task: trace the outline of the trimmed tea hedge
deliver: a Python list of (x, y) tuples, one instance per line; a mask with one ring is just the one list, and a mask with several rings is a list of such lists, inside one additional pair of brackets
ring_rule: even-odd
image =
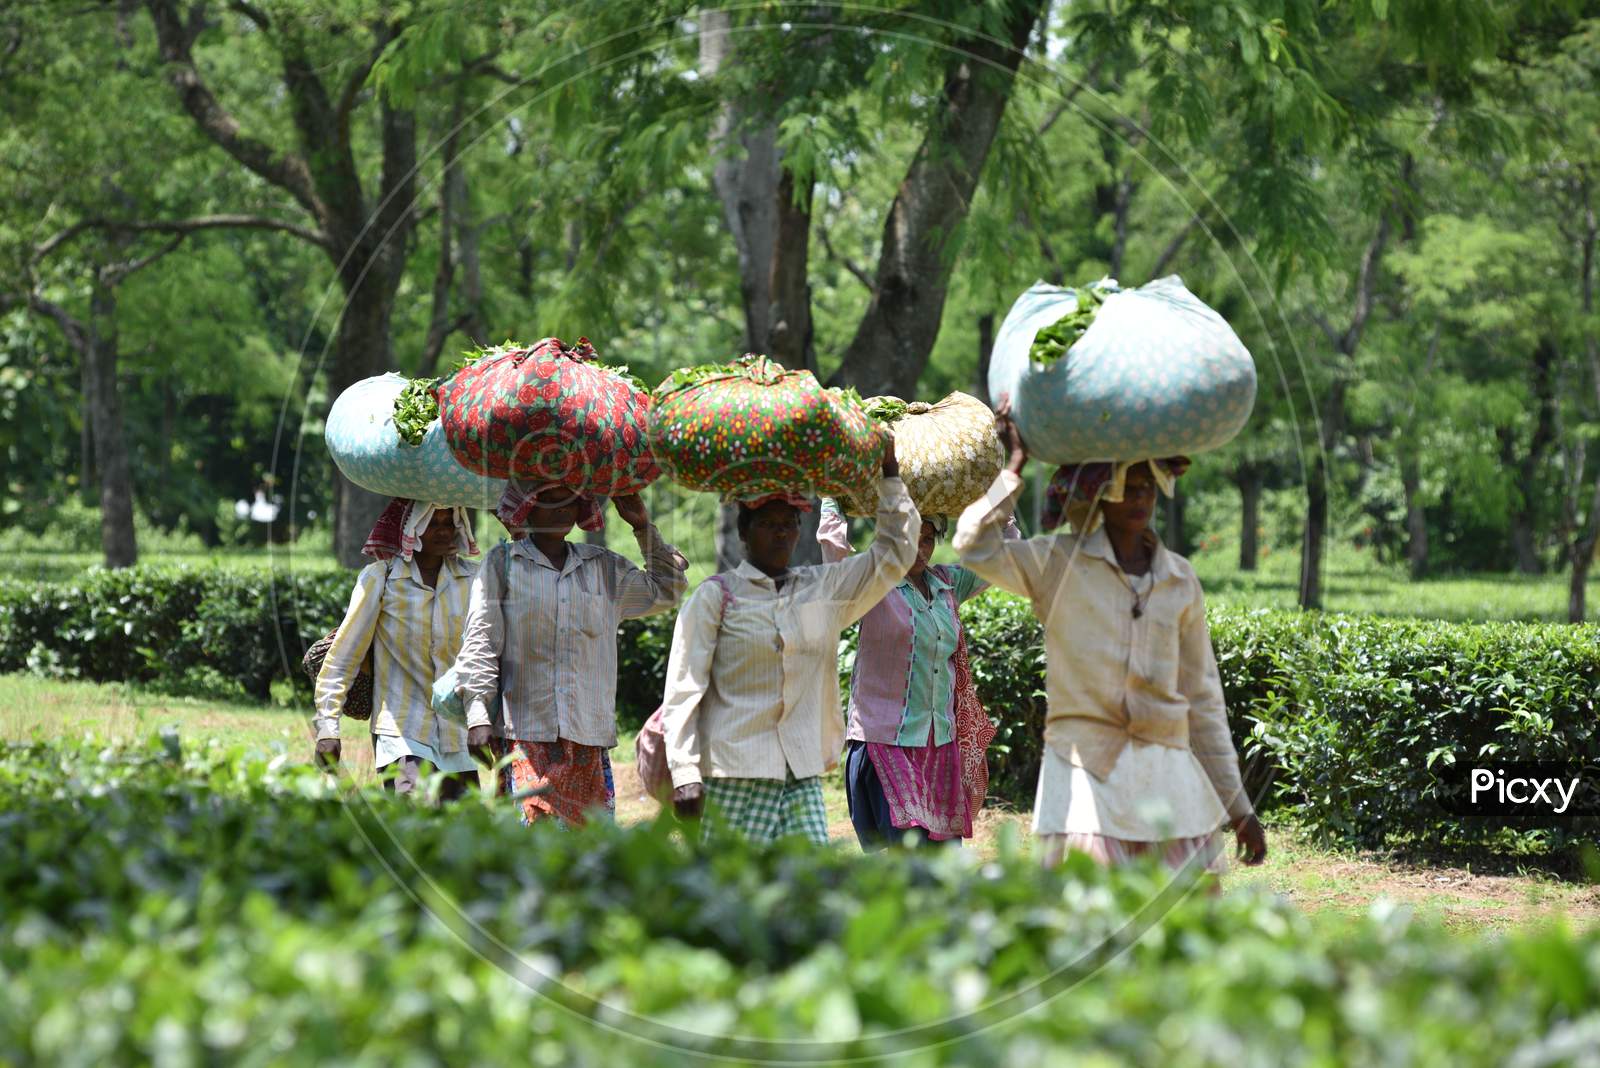
[[(1212, 631), (1238, 747), (1259, 806), (1288, 805), (1309, 827), (1347, 842), (1376, 846), (1397, 835), (1450, 846), (1559, 850), (1600, 832), (1595, 814), (1523, 828), (1515, 844), (1491, 827), (1468, 823), (1439, 809), (1440, 772), (1479, 760), (1559, 762), (1588, 769), (1600, 784), (1600, 629), (1546, 624), (1458, 624), (1210, 607)], [(339, 620), (351, 579), (343, 573), (285, 576), (141, 567), (118, 572), (93, 572), (65, 585), (0, 583), (0, 671), (28, 670), (67, 677), (185, 685), (195, 671), (221, 672), (252, 696), (266, 696), (275, 678), (288, 678), (307, 700), (310, 691), (297, 666), (304, 647)], [(1031, 804), (1041, 750), (1044, 659), (1039, 627), (1024, 601), (992, 590), (963, 609), (980, 697), (1000, 726), (990, 758), (992, 796), (1025, 807)], [(637, 727), (659, 702), (674, 617), (669, 613), (623, 624), (619, 637), (618, 713), (624, 727)], [(840, 665), (847, 675), (852, 646), (847, 638)]]
[(287, 678), (310, 693), (299, 664), (306, 647), (339, 623), (349, 599), (352, 577), (340, 571), (277, 575), (250, 570), (173, 568), (154, 565), (111, 571), (95, 569), (68, 583), (0, 583), (0, 671), (29, 671), (46, 676), (186, 686), (197, 672), (219, 673), (249, 696), (265, 700), (275, 678)]
[(699, 847), (658, 826), (520, 827), (513, 813), (468, 803), (440, 813), (368, 793), (342, 807), (320, 772), (216, 750), (184, 755), (160, 744), (134, 752), (44, 747), (0, 749), (0, 986), (0, 1060), (58, 1065), (177, 1064), (683, 1065), (706, 1053), (741, 1062), (824, 1062), (889, 1055), (914, 1066), (1083, 1063), (1235, 1068), (1353, 1064), (1460, 1066), (1575, 1064), (1600, 1033), (1600, 935), (1555, 927), (1497, 937), (1466, 937), (1392, 913), (1320, 925), (1262, 893), (1186, 894), (1149, 868), (1106, 873), (1080, 857), (1050, 873), (1011, 853), (979, 866), (948, 850), (864, 856), (794, 840), (767, 851), (736, 842)]

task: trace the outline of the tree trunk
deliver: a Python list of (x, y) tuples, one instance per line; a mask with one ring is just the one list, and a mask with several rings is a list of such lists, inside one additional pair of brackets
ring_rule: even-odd
[[(770, 336), (774, 255), (779, 229), (779, 194), (781, 170), (774, 125), (751, 126), (747, 110), (736, 100), (724, 105), (712, 129), (712, 144), (717, 155), (712, 177), (737, 254), (746, 327), (745, 349), (764, 353)], [(713, 78), (732, 57), (731, 16), (725, 11), (704, 10), (700, 12), (699, 71), (702, 78)]]
[(449, 114), (441, 161), (442, 176), (439, 185), (438, 261), (432, 287), (432, 307), (429, 323), (416, 373), (417, 377), (430, 377), (438, 374), (438, 361), (448, 338), (459, 324), (451, 315), (451, 295), (455, 278), (457, 229), (463, 225), (458, 216), (464, 206), (465, 194), (465, 172), (459, 164), (460, 144), (465, 103), (466, 81), (458, 86), (455, 102)]
[(1586, 613), (1586, 586), (1587, 576), (1592, 560), (1592, 546), (1589, 554), (1579, 553), (1574, 554), (1569, 581), (1568, 623), (1581, 623), (1585, 621)]
[(1308, 475), (1307, 492), (1307, 510), (1302, 546), (1299, 605), (1303, 609), (1321, 609), (1323, 605), (1323, 565), (1329, 506), (1330, 456), (1343, 429), (1345, 382), (1341, 376), (1330, 384), (1321, 426), (1321, 440)]
[[(794, 176), (782, 168), (776, 128), (770, 123), (751, 125), (753, 110), (733, 101), (724, 106), (712, 130), (719, 157), (713, 169), (713, 182), (737, 253), (745, 324), (744, 350), (768, 354), (786, 367), (817, 371), (808, 271), (812, 192), (810, 185), (798, 190)], [(699, 74), (712, 78), (733, 56), (730, 32), (731, 18), (726, 12), (706, 10), (700, 16)], [(722, 507), (715, 539), (718, 571), (737, 566), (744, 556), (736, 531), (737, 507)], [(814, 535), (818, 516), (815, 508), (802, 516), (802, 532), (793, 557), (795, 565), (821, 562)]]
[(163, 480), (170, 478), (173, 447), (176, 429), (177, 407), (177, 397), (170, 377), (162, 376), (161, 381), (162, 398), (163, 402), (159, 444), (157, 459), (159, 477)]
[[(1300, 587), (1300, 607), (1308, 609), (1322, 608), (1322, 564), (1328, 514), (1329, 457), (1344, 430), (1346, 382), (1343, 371), (1353, 363), (1373, 307), (1377, 275), (1392, 226), (1391, 210), (1381, 212), (1376, 230), (1361, 258), (1355, 281), (1355, 301), (1349, 326), (1339, 333), (1317, 312), (1313, 317), (1329, 342), (1335, 357), (1335, 376), (1329, 386), (1327, 407), (1320, 424), (1319, 446), (1307, 486), (1307, 514), (1302, 547)], [(1408, 157), (1403, 168), (1404, 180), (1410, 185), (1411, 163)], [(1403, 202), (1396, 207), (1403, 212)]]
[(1554, 366), (1560, 350), (1549, 337), (1540, 339), (1534, 350), (1532, 384), (1537, 410), (1534, 428), (1526, 451), (1519, 461), (1516, 457), (1516, 435), (1511, 427), (1497, 428), (1501, 463), (1512, 475), (1516, 497), (1511, 509), (1511, 541), (1517, 569), (1522, 574), (1542, 574), (1544, 567), (1538, 553), (1536, 535), (1536, 501), (1538, 481), (1545, 466), (1545, 458), (1556, 437), (1555, 417)]
[(106, 567), (116, 569), (137, 563), (131, 467), (128, 457), (118, 379), (118, 339), (115, 322), (116, 295), (113, 287), (96, 277), (91, 294), (87, 360), (93, 385), (91, 414), (94, 427), (95, 461), (100, 477), (100, 506), (102, 547)]
[(79, 351), (80, 375), (80, 429), (79, 456), (80, 466), (79, 499), (87, 507), (96, 506), (99, 493), (99, 479), (94, 457), (94, 383), (93, 364), (87, 351)]
[(1405, 502), (1408, 539), (1407, 554), (1410, 578), (1414, 581), (1424, 577), (1428, 568), (1429, 543), (1424, 511), (1420, 501), (1420, 464), (1413, 451), (1408, 450), (1404, 453), (1401, 463), (1401, 476)]
[(1537, 551), (1533, 502), (1535, 481), (1538, 473), (1536, 467), (1528, 462), (1533, 456), (1533, 449), (1520, 463), (1516, 460), (1515, 433), (1511, 427), (1500, 427), (1495, 431), (1500, 442), (1500, 461), (1504, 469), (1512, 474), (1514, 498), (1510, 511), (1511, 541), (1516, 568), (1519, 573), (1533, 575), (1542, 573), (1543, 567)]
[[(329, 396), (333, 399), (356, 381), (382, 373), (390, 368), (392, 359), (389, 337), (389, 327), (394, 289), (383, 279), (374, 279), (371, 274), (347, 300), (339, 326), (333, 365), (329, 370)], [(360, 567), (365, 563), (361, 549), (376, 519), (388, 502), (387, 498), (364, 489), (349, 481), (334, 467), (334, 547), (339, 562), (346, 567)]]
[(1303, 534), (1298, 602), (1301, 609), (1321, 609), (1323, 600), (1322, 579), (1322, 562), (1327, 519), (1328, 494), (1326, 482), (1328, 475), (1324, 458), (1319, 452), (1310, 470), (1307, 488), (1307, 511)]
[(1261, 471), (1257, 465), (1248, 462), (1240, 465), (1234, 477), (1241, 494), (1241, 519), (1239, 569), (1244, 572), (1253, 572), (1257, 569), (1258, 553), (1259, 506), (1263, 478)]
[(770, 295), (769, 334), (764, 350), (786, 367), (817, 371), (808, 274), (809, 241), (813, 186), (808, 180), (797, 193), (797, 181), (789, 171), (781, 171), (775, 195), (775, 238), (769, 270), (768, 291)]
[(1012, 89), (1017, 67), (1045, 0), (1026, 0), (1011, 6), (1006, 44), (980, 37), (959, 42), (946, 68), (940, 109), (916, 152), (885, 219), (871, 301), (832, 381), (855, 387), (864, 395), (885, 394), (912, 396), (938, 334), (951, 273), (974, 193)]
[[(375, 94), (382, 168), (373, 196), (364, 190), (352, 131), (370, 126), (351, 122), (372, 67), (405, 24), (374, 19), (365, 60), (335, 92), (322, 80), (329, 69), (310, 58), (296, 27), (280, 33), (248, 5), (242, 5), (248, 18), (260, 16), (257, 28), (282, 63), (281, 101), (292, 124), (300, 152), (283, 143), (256, 140), (212, 92), (192, 54), (197, 38), (209, 25), (201, 2), (186, 10), (174, 0), (145, 0), (159, 46), (162, 71), (198, 130), (246, 170), (289, 195), (314, 222), (316, 229), (294, 228), (297, 235), (323, 249), (336, 269), (345, 298), (328, 378), (333, 398), (354, 381), (388, 370), (392, 364), (388, 333), (392, 306), (404, 270), (406, 243), (415, 224), (416, 113), (398, 106), (384, 93)], [(358, 488), (335, 472), (333, 490), (335, 552), (342, 563), (352, 567), (361, 564), (360, 548), (383, 503), (382, 498)]]
[(1530, 511), (1526, 507), (1514, 509), (1511, 519), (1511, 539), (1518, 573), (1528, 575), (1538, 575), (1544, 573), (1543, 563), (1538, 554)]
[(1181, 483), (1175, 483), (1172, 496), (1165, 501), (1164, 542), (1169, 550), (1181, 556), (1187, 556), (1189, 552), (1186, 535), (1185, 520), (1185, 499), (1182, 489)]
[(993, 405), (988, 391), (988, 378), (994, 340), (994, 312), (987, 312), (977, 316), (978, 342), (977, 376), (973, 394), (987, 405)]
[(462, 269), (461, 292), (460, 300), (463, 306), (459, 330), (475, 345), (480, 346), (489, 343), (488, 331), (484, 319), (484, 303), (480, 253), (480, 242), (482, 223), (474, 220), (466, 177), (464, 171), (455, 179), (459, 197), (457, 209), (459, 259)]
[[(1597, 474), (1591, 487), (1587, 519), (1572, 556), (1572, 572), (1569, 589), (1568, 623), (1582, 623), (1585, 617), (1586, 580), (1600, 537), (1600, 474)], [(1580, 188), (1584, 224), (1580, 250), (1581, 261), (1579, 282), (1580, 306), (1586, 319), (1591, 320), (1596, 311), (1594, 285), (1596, 249), (1600, 239), (1600, 224), (1593, 205), (1590, 182), (1587, 172), (1583, 172)], [(1595, 407), (1591, 412), (1600, 411), (1600, 340), (1591, 329), (1584, 338), (1584, 348)]]

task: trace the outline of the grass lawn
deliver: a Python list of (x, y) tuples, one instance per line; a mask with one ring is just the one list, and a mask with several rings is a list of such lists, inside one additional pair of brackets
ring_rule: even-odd
[[(1534, 576), (1492, 573), (1439, 576), (1412, 582), (1400, 567), (1378, 563), (1370, 552), (1339, 545), (1330, 549), (1324, 576), (1324, 608), (1332, 612), (1467, 622), (1503, 621), (1566, 622), (1569, 577), (1564, 572)], [(1240, 572), (1235, 548), (1228, 546), (1197, 551), (1190, 557), (1210, 603), (1291, 609), (1297, 606), (1299, 579), (1298, 553), (1273, 553), (1263, 558), (1255, 572)], [(1588, 583), (1588, 616), (1592, 620), (1600, 616), (1600, 574)]]
[[(1600, 887), (1558, 881), (1542, 875), (1487, 876), (1456, 868), (1400, 864), (1382, 857), (1329, 850), (1312, 844), (1291, 824), (1270, 827), (1268, 863), (1255, 870), (1237, 866), (1224, 878), (1224, 888), (1260, 884), (1280, 893), (1314, 916), (1333, 924), (1388, 900), (1460, 929), (1495, 929), (1564, 915), (1584, 927), (1600, 922)], [(294, 761), (310, 760), (311, 741), (306, 714), (302, 711), (151, 694), (127, 686), (51, 681), (19, 675), (0, 675), (0, 742), (93, 735), (112, 741), (151, 736), (167, 725), (177, 728), (186, 745), (203, 744), (207, 739), (283, 751)], [(633, 737), (626, 734), (613, 754), (620, 822), (631, 823), (654, 817), (659, 806), (643, 794), (633, 761)], [(989, 808), (982, 813), (972, 847), (981, 856), (993, 856), (1002, 834), (1014, 834), (1028, 848), (1028, 813)], [(856, 848), (838, 772), (826, 777), (824, 787), (832, 837), (848, 850)], [(346, 721), (345, 767), (360, 781), (372, 780), (371, 745)]]

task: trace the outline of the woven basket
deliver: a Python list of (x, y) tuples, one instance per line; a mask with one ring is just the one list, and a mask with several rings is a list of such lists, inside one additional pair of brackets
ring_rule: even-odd
[[(352, 719), (366, 721), (371, 718), (373, 697), (373, 676), (371, 672), (370, 651), (358, 674), (350, 683), (341, 713)], [(339, 631), (335, 628), (308, 648), (302, 660), (302, 666), (314, 688), (328, 652)]]
[[(970, 395), (955, 391), (937, 403), (912, 402), (887, 422), (894, 435), (901, 476), (919, 512), (925, 516), (955, 516), (984, 494), (1004, 464), (1004, 452), (994, 429), (994, 415), (986, 405)], [(875, 514), (878, 505), (874, 482), (838, 500), (846, 514), (860, 516)], [(902, 403), (895, 398), (872, 398), (867, 401), (869, 409), (890, 406), (897, 410)]]

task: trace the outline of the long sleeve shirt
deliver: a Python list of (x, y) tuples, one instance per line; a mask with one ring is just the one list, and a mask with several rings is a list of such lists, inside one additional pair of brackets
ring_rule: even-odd
[(876, 537), (867, 551), (839, 562), (791, 568), (781, 585), (748, 562), (697, 589), (678, 616), (670, 655), (662, 724), (668, 763), (675, 787), (714, 778), (784, 779), (788, 771), (799, 779), (818, 775), (837, 764), (844, 733), (838, 683), (838, 646), (841, 630), (858, 619), (898, 584), (915, 558), (920, 519), (900, 478), (880, 479)]
[(423, 583), (415, 561), (394, 560), (369, 564), (359, 573), (344, 620), (326, 656), (315, 689), (317, 739), (339, 738), (339, 717), (347, 692), (369, 648), (373, 654), (374, 702), (370, 727), (372, 734), (404, 738), (430, 746), (445, 754), (465, 749), (465, 728), (436, 716), (431, 707), (432, 684), (453, 665), (462, 643), (476, 564), (452, 555), (442, 563), (433, 589)]
[(526, 741), (568, 740), (585, 745), (609, 747), (616, 745), (617, 629), (620, 621), (662, 611), (677, 603), (687, 588), (686, 560), (650, 526), (636, 533), (646, 566), (642, 570), (614, 551), (581, 542), (569, 542), (564, 565), (558, 569), (526, 538), (492, 548), (474, 583), (460, 662), (461, 691), (467, 706), (467, 726), (490, 724), (489, 703), (498, 691), (502, 702), (499, 722), (491, 724), (498, 736)]
[[(924, 571), (932, 598), (926, 597), (907, 578), (861, 618), (855, 662), (851, 677), (847, 739), (905, 746), (944, 745), (954, 739), (954, 657), (961, 637), (958, 606), (990, 585), (972, 571), (960, 566), (934, 565)], [(825, 562), (843, 560), (851, 553), (847, 521), (832, 500), (824, 499), (816, 538)], [(1005, 536), (1021, 536), (1012, 524)]]
[[(1103, 526), (1087, 536), (1060, 534), (1007, 542), (1000, 532), (1024, 483), (1015, 473), (1003, 470), (984, 498), (972, 504), (959, 519), (953, 543), (964, 565), (998, 586), (1029, 598), (1044, 628), (1047, 659), (1045, 743), (1055, 752), (1104, 781), (1130, 739), (1192, 750), (1230, 815), (1236, 818), (1251, 812), (1230, 734), (1222, 688), (1206, 620), (1202, 590), (1188, 561), (1156, 543), (1149, 577), (1130, 580), (1122, 572)], [(1130, 582), (1150, 589), (1137, 618)]]

